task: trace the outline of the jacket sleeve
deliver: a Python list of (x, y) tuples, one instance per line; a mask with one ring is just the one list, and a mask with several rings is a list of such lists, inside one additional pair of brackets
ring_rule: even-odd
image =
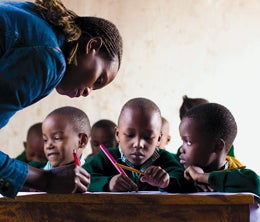
[(210, 173), (209, 178), (209, 185), (215, 190), (219, 192), (250, 192), (260, 196), (260, 177), (253, 171), (249, 169), (235, 169), (237, 170), (216, 171)]
[[(110, 181), (112, 177), (118, 174), (118, 172), (102, 151), (100, 151), (96, 154), (95, 154), (91, 161), (85, 162), (85, 164), (81, 167), (88, 171), (91, 175), (91, 182), (88, 189), (89, 192), (108, 192), (108, 186)], [(117, 153), (115, 156), (115, 152), (111, 152), (112, 149), (110, 149), (111, 154), (115, 157), (113, 158), (118, 158)]]
[(27, 177), (28, 171), (28, 165), (25, 163), (11, 158), (7, 155), (2, 152), (0, 152), (0, 193), (4, 196), (10, 197), (14, 198), (16, 196), (20, 189), (24, 184)]

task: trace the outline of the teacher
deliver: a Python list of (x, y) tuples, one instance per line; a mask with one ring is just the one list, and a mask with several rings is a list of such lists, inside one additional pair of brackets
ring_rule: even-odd
[[(37, 0), (33, 2), (0, 2), (0, 128), (4, 127), (16, 112), (35, 103), (49, 94), (54, 88), (59, 94), (71, 97), (89, 96), (90, 91), (100, 89), (113, 81), (120, 67), (122, 55), (122, 39), (118, 30), (115, 25), (105, 19), (94, 17), (81, 17), (69, 10), (58, 0)], [(45, 171), (31, 167), (26, 164), (11, 158), (6, 153), (0, 152), (0, 193), (5, 196), (14, 197), (23, 185), (44, 191), (54, 193), (86, 192), (90, 181), (90, 175), (83, 169), (73, 164), (49, 171)]]

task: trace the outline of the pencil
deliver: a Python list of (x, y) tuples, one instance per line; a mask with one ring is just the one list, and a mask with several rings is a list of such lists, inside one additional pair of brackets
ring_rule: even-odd
[(118, 171), (120, 174), (127, 176), (127, 175), (122, 168), (116, 165), (117, 163), (113, 156), (109, 153), (108, 149), (102, 144), (100, 146), (101, 149), (108, 158), (110, 161)]
[(117, 163), (116, 164), (116, 165), (124, 169), (134, 172), (138, 173), (142, 175), (144, 175), (144, 172), (141, 171), (134, 168), (130, 167)]
[(73, 149), (73, 153), (75, 164), (78, 166), (80, 166), (80, 162), (77, 154), (76, 149)]

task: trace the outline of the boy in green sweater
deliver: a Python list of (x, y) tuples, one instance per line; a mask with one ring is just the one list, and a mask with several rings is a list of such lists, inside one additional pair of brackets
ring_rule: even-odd
[(116, 129), (116, 137), (119, 143), (119, 148), (108, 149), (110, 153), (118, 163), (143, 171), (144, 175), (130, 171), (126, 171), (126, 175), (120, 174), (102, 151), (96, 154), (92, 160), (83, 166), (91, 175), (91, 183), (87, 191), (98, 192), (104, 191), (109, 192), (146, 191), (164, 191), (181, 192), (180, 180), (184, 179), (183, 172), (183, 168), (176, 158), (175, 155), (163, 149), (158, 149), (161, 133), (161, 126), (162, 122), (161, 113), (157, 105), (149, 99), (143, 98), (135, 98), (128, 101), (122, 108), (118, 121), (118, 125)]
[(233, 157), (226, 157), (232, 145), (237, 134), (237, 127), (235, 119), (229, 110), (225, 107), (219, 104), (213, 103), (202, 104), (189, 110), (183, 117), (180, 124), (179, 129), (183, 144), (180, 150), (180, 163), (184, 165), (185, 170), (184, 175), (186, 179), (193, 181), (198, 191), (236, 192), (250, 192), (260, 196), (260, 177), (253, 171), (249, 169), (243, 169), (244, 167), (238, 160)]

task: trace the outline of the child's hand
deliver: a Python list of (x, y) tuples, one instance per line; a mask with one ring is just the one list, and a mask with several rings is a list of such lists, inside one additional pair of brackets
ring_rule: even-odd
[(162, 188), (166, 188), (169, 184), (170, 182), (170, 178), (168, 173), (163, 169), (159, 166), (151, 166), (147, 168), (144, 173), (144, 176), (141, 177), (141, 182), (146, 182), (153, 186)]
[(187, 180), (191, 180), (195, 182), (195, 185), (198, 191), (210, 192), (215, 191), (209, 186), (208, 182), (209, 173), (204, 173), (203, 169), (199, 168), (201, 167), (193, 166), (189, 166), (184, 172), (184, 176)]
[(196, 182), (199, 182), (199, 178), (200, 174), (203, 174), (204, 172), (202, 168), (195, 166), (189, 166), (184, 172), (184, 176), (187, 180), (191, 181), (192, 180)]
[(132, 191), (136, 191), (138, 190), (138, 186), (127, 176), (121, 174), (115, 175), (117, 176), (112, 177), (109, 183), (109, 191), (114, 192), (123, 192)]
[(51, 176), (49, 176), (49, 178), (47, 186), (47, 192), (54, 193), (69, 193), (82, 192), (86, 192), (88, 187), (90, 183), (90, 175), (87, 171), (80, 167), (75, 165), (76, 164), (71, 164), (65, 166), (57, 167), (49, 171)]

